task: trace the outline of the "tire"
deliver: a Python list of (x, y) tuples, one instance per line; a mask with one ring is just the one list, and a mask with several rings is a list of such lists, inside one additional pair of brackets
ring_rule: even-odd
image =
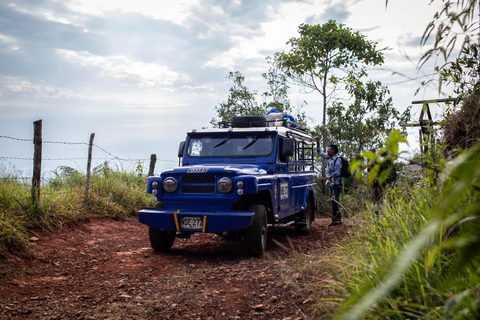
[(265, 206), (256, 204), (249, 206), (249, 210), (255, 211), (255, 215), (254, 220), (250, 228), (247, 229), (245, 233), (245, 248), (248, 254), (252, 256), (257, 257), (262, 256), (266, 250), (267, 244), (267, 236), (268, 232), (267, 221), (267, 216)]
[(158, 230), (158, 229), (151, 227), (149, 227), (149, 237), (150, 243), (152, 247), (155, 251), (164, 252), (170, 250), (174, 242), (175, 238), (175, 232), (173, 231)]
[[(175, 239), (175, 231), (169, 231), (159, 230), (153, 227), (149, 227), (149, 237), (150, 243), (152, 247), (155, 251), (165, 252), (171, 249)], [(154, 207), (160, 209), (164, 208), (163, 204), (159, 201), (157, 201)]]
[(311, 231), (311, 227), (313, 219), (313, 212), (312, 208), (311, 203), (310, 201), (307, 201), (307, 206), (306, 210), (302, 211), (300, 214), (300, 219), (299, 221), (295, 223), (295, 228), (296, 234), (301, 235), (308, 235)]
[(262, 116), (236, 116), (231, 119), (231, 126), (235, 128), (260, 127), (266, 127), (266, 117)]

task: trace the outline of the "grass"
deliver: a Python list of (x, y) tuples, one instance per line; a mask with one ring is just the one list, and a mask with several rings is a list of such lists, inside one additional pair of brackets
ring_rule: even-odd
[[(480, 200), (480, 144), (441, 167), (433, 167), (431, 172), (426, 171), (421, 179), (410, 179), (403, 177), (396, 188), (385, 194), (383, 203), (374, 205), (366, 200), (365, 190), (360, 189), (344, 197), (342, 201), (344, 216), (352, 216), (353, 224), (348, 238), (326, 254), (317, 249), (308, 255), (296, 253), (292, 248), (288, 266), (280, 266), (286, 283), (308, 295), (312, 295), (314, 302), (308, 306), (308, 318), (317, 319), (458, 319), (480, 319)], [(377, 218), (375, 211), (380, 213)]]
[(107, 217), (117, 219), (125, 219), (131, 216), (135, 216), (140, 209), (154, 205), (156, 199), (145, 192), (146, 177), (139, 172), (112, 171), (106, 163), (101, 167), (96, 169), (91, 176), (89, 198), (85, 201), (85, 176), (70, 167), (60, 167), (54, 173), (54, 177), (42, 185), (39, 201), (33, 206), (30, 196), (31, 184), (21, 181), (14, 175), (1, 175), (0, 180), (0, 256), (4, 256), (10, 252), (17, 252), (28, 248), (30, 238), (36, 230), (44, 229), (50, 231), (61, 228), (69, 224), (87, 220), (96, 217)]
[[(287, 263), (278, 265), (286, 284), (313, 298), (303, 309), (309, 319), (437, 319), (478, 319), (480, 315), (480, 238), (478, 234), (480, 223), (478, 216), (480, 212), (478, 180), (480, 159), (473, 157), (458, 172), (464, 172), (458, 177), (453, 170), (445, 172), (443, 182), (435, 187), (429, 178), (412, 181), (405, 179), (400, 180), (398, 186), (385, 194), (383, 203), (375, 205), (369, 201), (366, 191), (361, 189), (344, 197), (342, 205), (354, 224), (342, 242), (325, 253), (325, 249), (312, 247), (310, 254), (301, 254), (291, 246)], [(377, 209), (380, 213), (378, 218), (374, 213)]]
[(381, 215), (377, 220), (370, 214), (356, 217), (358, 229), (351, 242), (343, 246), (341, 254), (343, 262), (339, 266), (343, 272), (338, 284), (339, 288), (346, 290), (346, 298), (339, 309), (337, 316), (343, 319), (441, 319), (478, 319), (480, 315), (480, 239), (478, 232), (480, 226), (479, 217), (480, 209), (478, 188), (480, 155), (478, 147), (449, 164), (441, 175), (436, 185), (430, 183), (434, 180), (427, 178), (419, 185), (405, 184), (403, 188), (398, 188), (389, 193), (380, 208)]

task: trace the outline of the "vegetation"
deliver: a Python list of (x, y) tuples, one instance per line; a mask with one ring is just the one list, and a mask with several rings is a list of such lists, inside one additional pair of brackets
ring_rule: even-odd
[[(440, 54), (445, 60), (445, 64), (434, 67), (439, 76), (439, 89), (445, 83), (454, 83), (455, 91), (462, 100), (459, 110), (454, 107), (444, 114), (444, 142), (434, 145), (422, 159), (426, 169), (421, 182), (406, 188), (401, 188), (391, 191), (382, 207), (382, 216), (362, 226), (351, 242), (343, 247), (345, 254), (341, 289), (347, 298), (340, 307), (338, 316), (344, 319), (375, 319), (379, 318), (398, 319), (412, 318), (431, 319), (478, 319), (480, 315), (480, 275), (479, 198), (480, 150), (478, 124), (479, 104), (478, 45), (470, 43), (469, 31), (478, 29), (478, 23), (471, 21), (478, 9), (476, 1), (458, 1), (457, 3), (447, 2), (443, 10), (436, 14), (435, 19), (428, 27), (424, 36), (424, 42), (438, 25), (433, 49), (429, 50), (420, 61), (422, 65), (435, 54)], [(367, 184), (375, 175), (374, 164), (384, 160), (379, 155), (366, 152), (351, 164), (363, 171), (370, 169)], [(464, 41), (456, 61), (448, 62), (458, 36), (452, 29), (457, 23), (463, 31)], [(394, 132), (387, 144), (388, 158), (394, 159), (398, 152), (395, 145), (402, 141)], [(446, 159), (441, 157), (443, 149), (456, 152), (446, 154)], [(456, 5), (457, 11), (451, 10)]]
[(85, 176), (79, 172), (69, 167), (60, 167), (54, 173), (54, 177), (44, 184), (41, 189), (41, 198), (35, 211), (30, 199), (30, 185), (21, 181), (14, 175), (3, 175), (0, 179), (0, 257), (6, 255), (9, 251), (14, 252), (28, 248), (29, 238), (38, 230), (50, 231), (64, 227), (71, 223), (76, 223), (96, 217), (107, 217), (117, 219), (124, 219), (137, 214), (138, 210), (155, 204), (155, 198), (145, 193), (146, 176), (142, 175), (142, 166), (138, 167), (136, 172), (130, 173), (122, 171), (114, 171), (106, 163), (95, 169), (91, 178), (91, 185), (88, 201), (85, 201)]
[[(264, 100), (261, 104), (256, 101), (257, 91), (249, 89), (245, 84), (245, 79), (239, 71), (229, 73), (228, 79), (233, 81), (233, 86), (229, 89), (230, 93), (226, 101), (215, 107), (216, 115), (211, 119), (210, 123), (213, 127), (217, 127), (219, 122), (228, 121), (234, 116), (255, 115), (265, 115), (269, 110), (274, 109), (280, 112), (292, 115), (294, 112), (293, 108), (288, 97), (289, 88), (286, 75), (282, 73), (274, 61), (269, 56), (266, 61), (272, 65), (268, 72), (261, 75), (266, 82), (268, 91), (263, 93)], [(307, 102), (304, 102), (296, 108), (295, 113), (296, 121), (305, 125), (305, 115), (301, 110)], [(267, 98), (270, 100), (268, 103)]]
[[(334, 249), (338, 258), (328, 261), (314, 254), (307, 257), (296, 257), (299, 275), (296, 285), (314, 293), (318, 299), (311, 307), (310, 313), (317, 318), (323, 318), (326, 303), (336, 304), (336, 318), (346, 319), (480, 319), (480, 268), (479, 205), (480, 143), (479, 116), (480, 112), (478, 43), (470, 43), (478, 29), (478, 22), (474, 21), (478, 12), (478, 0), (445, 2), (444, 8), (438, 12), (423, 36), (423, 44), (436, 32), (433, 48), (422, 57), (420, 66), (430, 58), (443, 57), (444, 63), (434, 66), (440, 90), (446, 84), (454, 85), (455, 93), (460, 99), (446, 111), (442, 122), (443, 140), (429, 143), (429, 152), (419, 158), (423, 167), (422, 176), (415, 180), (405, 175), (401, 178), (397, 187), (386, 193), (383, 202), (375, 207), (367, 201), (356, 208), (364, 212), (353, 217), (355, 228), (350, 229), (351, 238)], [(357, 178), (365, 179), (368, 186), (378, 174), (381, 163), (388, 160), (394, 161), (398, 156), (398, 144), (406, 141), (398, 131), (392, 131), (385, 147), (377, 152), (364, 152), (352, 161), (352, 169), (358, 169)], [(317, 279), (316, 275), (320, 269), (331, 269), (331, 279)], [(461, 50), (457, 50), (456, 42), (462, 36)], [(332, 117), (339, 111), (332, 106)], [(378, 178), (386, 179), (387, 171)], [(376, 210), (381, 211), (379, 216), (372, 214)], [(458, 53), (458, 57), (452, 61), (451, 56)]]
[(384, 62), (383, 54), (376, 50), (376, 44), (368, 40), (358, 32), (354, 32), (343, 24), (337, 24), (335, 20), (330, 20), (326, 23), (314, 25), (302, 24), (298, 27), (299, 37), (290, 39), (287, 43), (293, 48), (288, 52), (283, 52), (275, 54), (275, 59), (280, 67), (293, 82), (299, 85), (307, 92), (317, 91), (323, 96), (323, 116), (322, 120), (323, 144), (323, 149), (326, 150), (326, 122), (327, 100), (334, 93), (338, 86), (345, 82), (347, 78), (359, 79), (367, 75), (365, 65), (378, 65)]
[(386, 138), (398, 123), (407, 122), (410, 118), (410, 108), (407, 108), (402, 114), (394, 107), (387, 87), (383, 85), (378, 81), (369, 81), (365, 83), (355, 78), (350, 78), (346, 85), (347, 91), (352, 97), (351, 102), (347, 105), (341, 101), (337, 101), (327, 108), (328, 120), (327, 126), (330, 134), (329, 141), (334, 141), (342, 152), (343, 155), (350, 159), (366, 150), (375, 149), (379, 149), (385, 145)]
[[(447, 2), (424, 33), (423, 44), (436, 31), (434, 45), (422, 58), (421, 65), (436, 55), (443, 57), (446, 63), (436, 66), (440, 88), (446, 84), (453, 84), (457, 95), (462, 99), (444, 113), (443, 140), (429, 148), (429, 153), (420, 158), (424, 169), (420, 178), (401, 176), (396, 187), (386, 192), (382, 203), (373, 205), (367, 190), (375, 178), (384, 181), (390, 172), (379, 173), (380, 164), (388, 160), (394, 162), (399, 158), (399, 144), (407, 142), (399, 131), (391, 130), (391, 121), (398, 121), (400, 115), (391, 105), (386, 88), (379, 83), (358, 81), (365, 72), (357, 62), (376, 64), (383, 63), (383, 56), (375, 50), (375, 45), (349, 29), (332, 21), (323, 26), (300, 25), (300, 38), (289, 40), (293, 51), (276, 55), (275, 60), (287, 73), (283, 74), (274, 68), (263, 78), (269, 82), (269, 95), (279, 110), (289, 110), (285, 75), (295, 79), (307, 89), (317, 90), (327, 98), (327, 83), (335, 85), (342, 80), (356, 100), (349, 107), (337, 102), (327, 107), (332, 134), (340, 136), (352, 146), (352, 152), (363, 152), (352, 161), (352, 169), (357, 169), (357, 178), (363, 182), (342, 199), (343, 211), (354, 221), (349, 240), (332, 249), (336, 258), (328, 260), (312, 251), (308, 256), (293, 251), (296, 269), (293, 278), (286, 277), (286, 282), (316, 294), (309, 311), (312, 317), (321, 318), (323, 313), (338, 310), (336, 316), (343, 319), (480, 319), (480, 204), (480, 123), (479, 63), (478, 44), (469, 41), (479, 26), (473, 19), (478, 11), (478, 2), (473, 0), (455, 2)], [(133, 214), (140, 208), (154, 204), (154, 199), (144, 193), (145, 177), (140, 173), (115, 172), (105, 165), (94, 171), (89, 202), (84, 201), (82, 174), (70, 168), (58, 168), (53, 179), (43, 187), (39, 210), (34, 216), (29, 203), (29, 186), (18, 181), (15, 176), (4, 176), (0, 182), (0, 254), (26, 247), (33, 228), (44, 228), (48, 230), (91, 217), (110, 216), (121, 219)], [(263, 114), (268, 104), (255, 103), (256, 92), (248, 90), (239, 71), (228, 76), (234, 83), (227, 101), (215, 109), (220, 120), (228, 120), (233, 114)], [(333, 121), (346, 116), (344, 126), (357, 124), (358, 133), (348, 138), (336, 130)], [(389, 138), (376, 153), (363, 150), (381, 143), (373, 138), (388, 134)], [(353, 67), (342, 79), (329, 73), (331, 68)], [(456, 26), (463, 31), (461, 50), (455, 50), (458, 34), (453, 31)], [(318, 278), (319, 270), (331, 270), (331, 279)], [(346, 33), (349, 37), (325, 37)], [(366, 113), (374, 116), (370, 119), (361, 118)], [(451, 62), (452, 52), (460, 54)], [(319, 55), (328, 52), (327, 59)], [(369, 132), (367, 126), (375, 127)], [(317, 49), (329, 45), (322, 51)]]
[(230, 93), (226, 102), (219, 103), (221, 105), (214, 107), (218, 117), (211, 119), (210, 124), (215, 127), (219, 125), (217, 124), (222, 121), (229, 121), (233, 116), (252, 115), (256, 115), (265, 114), (265, 109), (258, 105), (255, 99), (256, 91), (251, 91), (244, 83), (245, 79), (239, 71), (234, 72), (230, 72), (228, 77), (233, 83), (232, 87), (229, 89)]

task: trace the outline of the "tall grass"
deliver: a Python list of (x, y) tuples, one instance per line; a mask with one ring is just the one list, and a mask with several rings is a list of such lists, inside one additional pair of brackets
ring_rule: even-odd
[[(286, 279), (306, 294), (314, 297), (308, 307), (309, 318), (330, 319), (329, 310), (338, 310), (333, 317), (343, 319), (480, 319), (480, 144), (447, 164), (440, 174), (436, 166), (432, 173), (426, 172), (421, 180), (402, 177), (397, 187), (386, 193), (382, 204), (374, 204), (361, 198), (362, 190), (357, 196), (345, 197), (343, 201), (344, 209), (352, 208), (352, 212), (358, 209), (357, 214), (352, 217), (353, 227), (348, 229), (349, 235), (328, 251), (312, 249), (312, 253), (307, 255), (293, 254), (295, 262), (289, 264), (290, 272), (284, 272)], [(295, 275), (294, 280), (288, 278), (289, 273)], [(379, 216), (373, 213), (378, 210)]]
[(28, 247), (29, 238), (35, 230), (52, 230), (64, 227), (70, 223), (87, 220), (94, 217), (107, 217), (117, 219), (124, 219), (137, 214), (138, 210), (144, 207), (153, 206), (156, 200), (153, 196), (146, 194), (146, 176), (141, 174), (141, 168), (135, 172), (113, 171), (107, 163), (96, 169), (91, 178), (91, 184), (88, 201), (85, 201), (85, 176), (72, 168), (66, 167), (59, 167), (53, 173), (53, 178), (42, 185), (40, 197), (35, 209), (30, 199), (30, 184), (19, 181), (15, 175), (3, 175), (0, 179), (0, 256), (6, 255), (8, 251), (15, 251)]
[(480, 315), (480, 220), (479, 188), (480, 168), (480, 148), (477, 147), (451, 163), (442, 174), (443, 180), (437, 187), (428, 184), (409, 188), (397, 189), (388, 194), (386, 200), (380, 208), (382, 213), (377, 220), (370, 215), (357, 217), (359, 229), (351, 242), (343, 247), (344, 257), (338, 266), (342, 272), (341, 285), (349, 297), (340, 308), (338, 316), (343, 319), (478, 319)]

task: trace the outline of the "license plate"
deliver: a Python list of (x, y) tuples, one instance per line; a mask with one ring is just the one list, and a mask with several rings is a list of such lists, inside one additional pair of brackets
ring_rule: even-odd
[(180, 217), (180, 228), (183, 229), (190, 229), (201, 230), (203, 227), (203, 221), (202, 217)]

